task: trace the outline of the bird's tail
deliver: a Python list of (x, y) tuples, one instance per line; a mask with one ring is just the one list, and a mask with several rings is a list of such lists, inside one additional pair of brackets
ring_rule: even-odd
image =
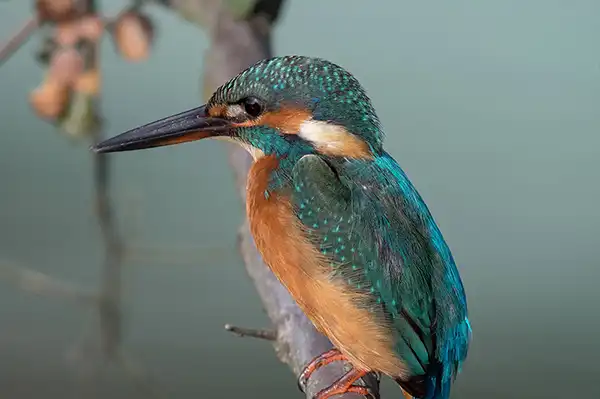
[(442, 342), (448, 342), (449, 344), (444, 346), (442, 350), (437, 353), (436, 358), (441, 360), (436, 360), (429, 364), (425, 375), (415, 376), (405, 381), (395, 380), (401, 385), (405, 392), (409, 394), (416, 399), (449, 399), (451, 387), (457, 374), (459, 373), (463, 362), (466, 358), (472, 333), (469, 321), (466, 319), (446, 335), (452, 339), (446, 339)]
[(424, 399), (449, 399), (452, 382), (452, 377), (445, 375), (442, 365), (438, 363), (430, 366), (426, 375), (416, 376), (407, 381), (408, 380), (395, 380), (403, 388), (405, 398)]
[(426, 393), (423, 399), (449, 399), (451, 387), (453, 381), (452, 377), (445, 373), (441, 364), (437, 364), (430, 367), (426, 378)]

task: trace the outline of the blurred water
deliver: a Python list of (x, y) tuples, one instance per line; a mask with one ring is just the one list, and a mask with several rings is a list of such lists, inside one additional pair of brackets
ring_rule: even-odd
[[(597, 233), (600, 163), (600, 54), (598, 45), (600, 4), (594, 1), (562, 2), (555, 1), (439, 2), (380, 1), (377, 8), (358, 0), (289, 1), (275, 33), (276, 54), (295, 53), (325, 57), (345, 66), (358, 77), (370, 93), (387, 132), (387, 149), (399, 160), (428, 203), (458, 260), (468, 294), (475, 336), (469, 360), (457, 382), (454, 398), (549, 398), (567, 394), (600, 398), (597, 382), (599, 346)], [(126, 267), (126, 349), (150, 371), (171, 397), (194, 397), (208, 393), (210, 397), (301, 397), (290, 372), (278, 362), (268, 343), (232, 337), (221, 328), (226, 323), (260, 327), (268, 323), (235, 249), (235, 234), (243, 214), (221, 144), (209, 142), (114, 157), (114, 196), (127, 226), (128, 238), (144, 245), (175, 250), (188, 262), (140, 261)], [(91, 164), (86, 145), (73, 145), (32, 114), (26, 99), (43, 74), (32, 58), (38, 35), (0, 69), (1, 124), (0, 145), (0, 258), (90, 287), (96, 286), (101, 263), (99, 236), (91, 211)], [(120, 61), (108, 39), (103, 43), (103, 109), (110, 135), (198, 104), (202, 54), (207, 42), (203, 33), (157, 7), (150, 10), (160, 27), (153, 58), (138, 66)], [(72, 395), (75, 378), (65, 359), (65, 351), (78, 339), (89, 316), (85, 309), (64, 301), (31, 296), (1, 282), (0, 301), (0, 397), (31, 398)], [(29, 2), (12, 1), (0, 3), (0, 37), (6, 37), (28, 16)], [(141, 396), (117, 369), (102, 381), (102, 392), (116, 398)], [(399, 397), (399, 390), (387, 383), (384, 397)], [(115, 12), (122, 2), (113, 0), (102, 3)]]

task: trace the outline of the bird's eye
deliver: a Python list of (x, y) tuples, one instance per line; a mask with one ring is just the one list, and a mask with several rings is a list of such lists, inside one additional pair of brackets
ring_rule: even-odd
[(249, 98), (245, 98), (242, 102), (244, 107), (245, 112), (250, 116), (254, 118), (259, 116), (262, 112), (263, 108), (261, 103), (257, 98), (251, 97), (247, 97)]

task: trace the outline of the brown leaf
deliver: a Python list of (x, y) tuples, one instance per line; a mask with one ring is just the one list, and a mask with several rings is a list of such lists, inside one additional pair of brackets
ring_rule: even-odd
[(135, 62), (145, 60), (149, 55), (153, 39), (153, 26), (151, 20), (146, 16), (137, 12), (131, 11), (121, 15), (114, 25), (113, 39), (121, 56), (127, 60)]

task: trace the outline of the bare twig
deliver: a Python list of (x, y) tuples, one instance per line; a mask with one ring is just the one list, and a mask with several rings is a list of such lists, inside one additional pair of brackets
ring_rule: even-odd
[(264, 329), (253, 329), (235, 326), (228, 324), (227, 323), (224, 327), (227, 331), (231, 332), (241, 337), (249, 337), (271, 341), (275, 341), (277, 339), (277, 335), (276, 331)]
[(38, 27), (38, 21), (37, 17), (32, 17), (26, 21), (18, 31), (0, 47), (0, 65), (4, 62), (9, 59), (11, 55), (15, 52), (28, 40), (31, 35)]

